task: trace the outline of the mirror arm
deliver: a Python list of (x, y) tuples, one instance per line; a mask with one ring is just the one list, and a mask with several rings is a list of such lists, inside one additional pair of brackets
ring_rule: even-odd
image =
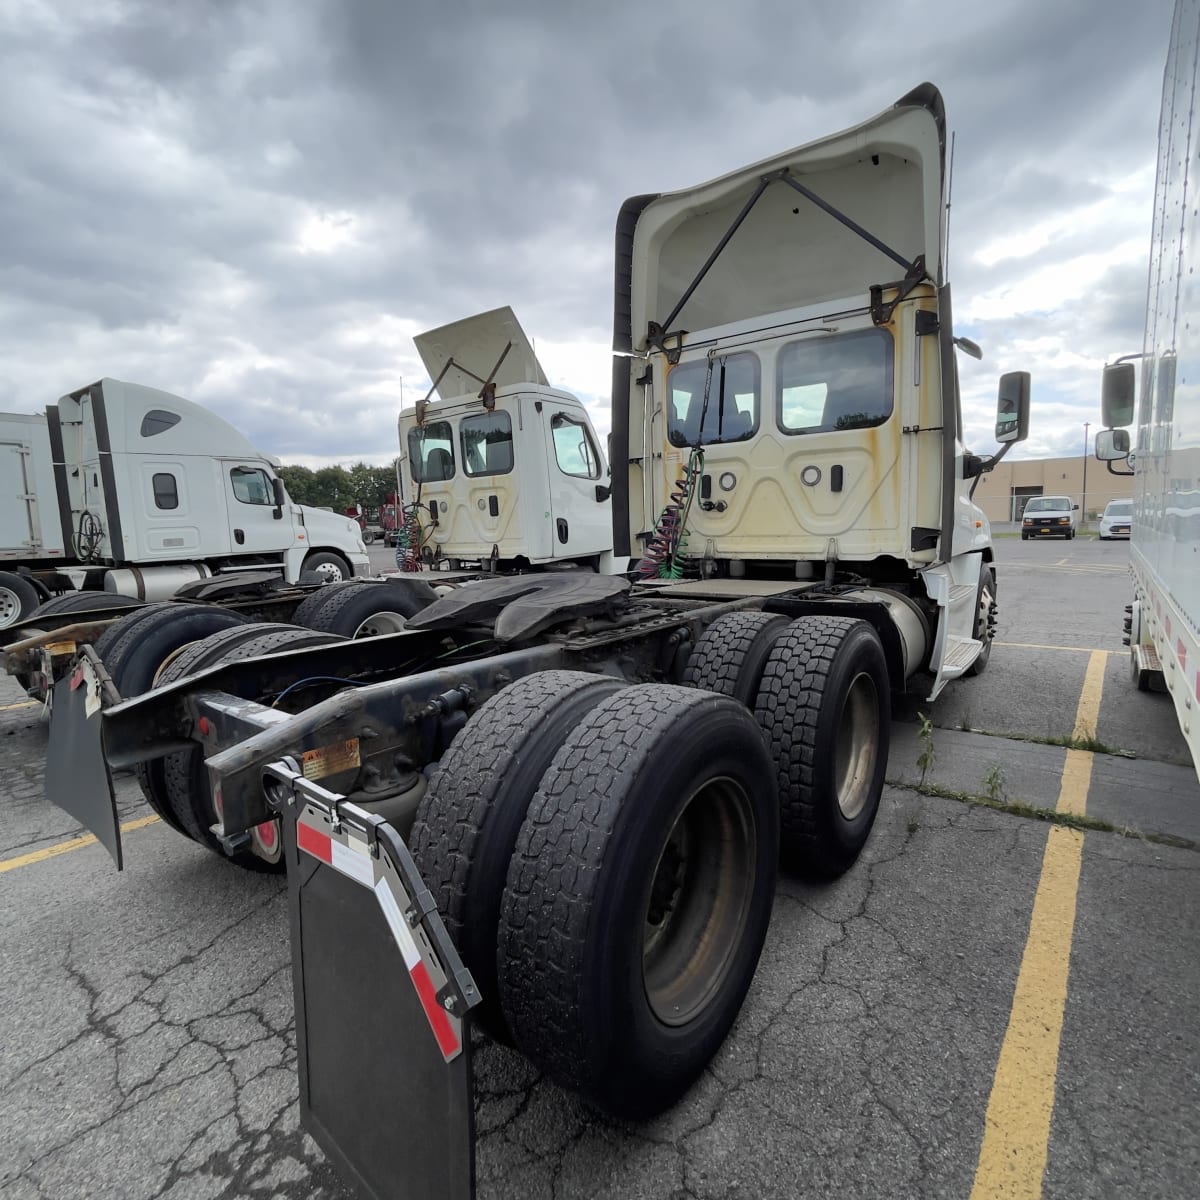
[(973, 479), (968, 498), (973, 498), (974, 492), (983, 476), (993, 470), (1016, 442), (1003, 443), (997, 452), (988, 458), (972, 455), (968, 455), (964, 461), (964, 477)]
[(1131, 469), (1127, 470), (1119, 470), (1114, 467), (1114, 461), (1106, 461), (1106, 466), (1109, 474), (1120, 476), (1126, 476), (1131, 477), (1135, 475), (1135, 471)]

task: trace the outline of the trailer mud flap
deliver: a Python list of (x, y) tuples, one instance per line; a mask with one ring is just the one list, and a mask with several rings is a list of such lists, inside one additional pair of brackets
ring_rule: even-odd
[(102, 746), (101, 684), (90, 662), (85, 658), (66, 676), (54, 684), (48, 744), (53, 749), (47, 756), (45, 772), (45, 793), (48, 800), (65, 811), (91, 832), (113, 857), (119, 871), (123, 866), (120, 831), (111, 777)]
[(293, 761), (268, 766), (263, 779), (273, 806), (281, 810), (287, 860), (299, 1072), (301, 1121), (360, 1200), (470, 1200), (474, 1195), (474, 1113), (469, 1010), (480, 1001), (470, 975), (462, 965), (402, 839), (387, 823), (303, 778)]

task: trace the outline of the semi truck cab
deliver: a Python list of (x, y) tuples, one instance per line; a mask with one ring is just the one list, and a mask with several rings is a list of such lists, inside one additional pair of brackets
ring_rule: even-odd
[(400, 460), (410, 516), (401, 554), (417, 549), (424, 564), (442, 566), (477, 563), (493, 569), (516, 569), (570, 562), (594, 565), (613, 545), (609, 469), (585, 405), (569, 393), (552, 388), (512, 310), (506, 306), (417, 336), (414, 341), (435, 386), (425, 400), (399, 415)]

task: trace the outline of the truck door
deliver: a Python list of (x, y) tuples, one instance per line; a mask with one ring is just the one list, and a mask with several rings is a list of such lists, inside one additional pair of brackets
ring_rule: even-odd
[(220, 464), (224, 477), (224, 486), (231, 553), (277, 556), (292, 545), (294, 533), (286, 509), (282, 518), (276, 517), (272, 479), (260, 463), (223, 459)]
[(606, 465), (589, 425), (580, 413), (546, 404), (543, 408), (543, 417), (547, 423), (549, 481), (554, 534), (552, 554), (556, 558), (580, 558), (597, 554), (612, 547), (612, 525)]

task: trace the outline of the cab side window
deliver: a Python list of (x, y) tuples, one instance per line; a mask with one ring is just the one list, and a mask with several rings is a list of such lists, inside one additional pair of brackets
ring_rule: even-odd
[(600, 461), (598, 451), (585, 424), (562, 413), (556, 413), (551, 420), (552, 437), (557, 465), (564, 474), (587, 479), (595, 479), (600, 477)]
[(274, 501), (271, 484), (266, 472), (261, 469), (244, 467), (233, 467), (229, 473), (235, 498), (242, 503), (257, 505), (273, 505)]

